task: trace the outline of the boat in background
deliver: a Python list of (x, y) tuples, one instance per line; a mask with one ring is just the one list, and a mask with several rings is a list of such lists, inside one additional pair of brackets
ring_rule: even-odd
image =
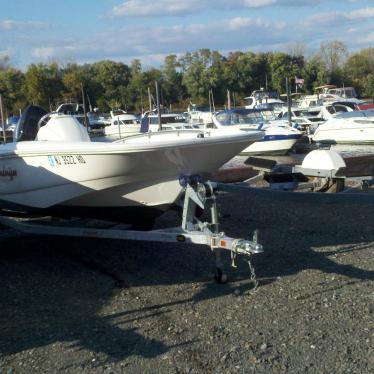
[(73, 103), (62, 103), (57, 107), (56, 112), (58, 114), (70, 115), (74, 116), (80, 123), (86, 126), (87, 125), (90, 135), (103, 135), (105, 126), (108, 124), (104, 119), (99, 117), (97, 113), (93, 112), (85, 112), (83, 104)]
[(326, 85), (320, 86), (315, 88), (316, 93), (320, 99), (322, 99), (324, 103), (329, 103), (339, 101), (341, 102), (346, 101), (355, 103), (357, 105), (364, 103), (364, 101), (357, 98), (357, 93), (353, 87), (344, 87), (338, 88), (334, 85)]
[(188, 118), (188, 122), (194, 125), (209, 127), (213, 122), (213, 110), (208, 106), (194, 104), (190, 104), (187, 109)]
[[(296, 107), (292, 107), (290, 112), (291, 114), (291, 120), (299, 129), (307, 134), (312, 134), (317, 128), (320, 124), (324, 123), (324, 119), (320, 117), (320, 109), (317, 115), (312, 114), (308, 109), (303, 109)], [(284, 124), (288, 123), (288, 119), (289, 115), (287, 108), (279, 114), (278, 119), (284, 123)], [(274, 121), (270, 122), (274, 124), (278, 122)]]
[(344, 102), (343, 103), (339, 102), (333, 102), (333, 103), (326, 105), (323, 106), (319, 114), (319, 117), (326, 121), (327, 120), (332, 118), (339, 114), (349, 112), (355, 110), (355, 104), (353, 107)]
[(302, 132), (284, 123), (274, 124), (267, 123), (261, 113), (261, 109), (231, 109), (218, 112), (213, 118), (215, 127), (221, 130), (244, 131), (242, 132), (249, 131), (260, 130), (264, 131), (264, 137), (256, 142), (243, 149), (241, 153), (243, 155), (284, 155), (288, 153), (302, 136)]
[(129, 113), (123, 110), (119, 109), (118, 110), (114, 110), (110, 112), (110, 125), (104, 128), (104, 136), (111, 140), (118, 139), (131, 135), (136, 134), (140, 132), (140, 120), (135, 114)]
[[(184, 115), (184, 113), (171, 113), (165, 112), (160, 114), (161, 122), (161, 126), (162, 130), (172, 130), (195, 129), (200, 129), (203, 127), (189, 121)], [(143, 117), (142, 122), (142, 132), (152, 131), (151, 132), (159, 131), (159, 118), (157, 113), (153, 113), (147, 115)]]
[(134, 224), (152, 221), (178, 199), (183, 189), (179, 181), (181, 177), (196, 175), (203, 180), (246, 147), (263, 136), (262, 131), (243, 132), (237, 131), (230, 134), (211, 133), (200, 130), (166, 131), (130, 136), (119, 141), (103, 143), (91, 141), (86, 129), (74, 116), (62, 114), (47, 114), (40, 108), (30, 106), (24, 113), (17, 127), (15, 142), (0, 146), (0, 214), (16, 216), (45, 215), (60, 217), (86, 217), (127, 222)]
[(244, 98), (245, 106), (246, 109), (255, 109), (268, 108), (277, 114), (281, 112), (287, 105), (284, 101), (281, 100), (277, 92), (272, 92), (262, 89), (253, 91), (251, 95)]
[(374, 144), (374, 110), (366, 110), (362, 111), (351, 111), (340, 113), (329, 119), (323, 124), (320, 125), (316, 130), (312, 138), (313, 142), (331, 144)]

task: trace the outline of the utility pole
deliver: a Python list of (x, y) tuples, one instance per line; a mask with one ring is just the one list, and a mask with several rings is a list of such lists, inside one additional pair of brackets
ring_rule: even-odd
[(160, 108), (159, 91), (158, 83), (159, 82), (155, 81), (156, 95), (157, 108), (158, 116), (158, 131), (160, 131), (162, 130), (161, 115)]
[(2, 124), (3, 138), (4, 144), (6, 143), (6, 139), (5, 124), (4, 119), (3, 112), (2, 97), (0, 93), (0, 106), (1, 118)]
[(81, 81), (81, 88), (82, 96), (83, 106), (84, 116), (84, 120), (85, 126), (88, 132), (88, 120), (86, 112), (85, 97), (83, 86), (83, 84)]
[(140, 94), (141, 104), (141, 111), (143, 117), (144, 111), (143, 101), (142, 90), (140, 90)]
[(152, 102), (150, 89), (148, 86), (148, 93), (149, 107), (149, 111), (151, 114), (152, 110)]
[(210, 93), (211, 91), (211, 97), (212, 103), (213, 113), (215, 113), (215, 106), (213, 92), (211, 88)]
[(287, 98), (288, 116), (288, 122), (289, 126), (292, 126), (291, 111), (291, 97), (290, 93), (289, 80), (287, 76), (286, 78), (286, 90)]
[(211, 90), (209, 89), (208, 93), (209, 109), (210, 113), (212, 113), (212, 109), (211, 94)]

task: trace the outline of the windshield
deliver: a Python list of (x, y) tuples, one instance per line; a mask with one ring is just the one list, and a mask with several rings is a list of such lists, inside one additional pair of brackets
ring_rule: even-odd
[(277, 117), (273, 111), (271, 110), (262, 110), (261, 113), (264, 120), (267, 121), (273, 120), (277, 118)]
[[(134, 125), (140, 124), (140, 121), (135, 118), (133, 119), (119, 120), (120, 125), (129, 125), (136, 124)], [(113, 123), (113, 125), (118, 125), (118, 121), (116, 120), (114, 120)]]
[(272, 92), (266, 91), (260, 90), (262, 91), (254, 91), (252, 95), (253, 96), (257, 99), (255, 100), (263, 100), (267, 98), (278, 99), (279, 97), (278, 93), (276, 92)]
[(259, 112), (222, 112), (224, 113), (219, 113), (216, 117), (219, 122), (223, 125), (225, 126), (236, 125), (257, 125), (262, 124), (264, 120)]
[[(179, 123), (184, 122), (186, 121), (184, 117), (181, 115), (177, 115), (175, 116), (161, 116), (161, 124), (175, 123)], [(158, 116), (150, 116), (149, 118), (150, 124), (157, 124), (159, 123)]]
[(112, 112), (113, 116), (117, 116), (122, 115), (127, 113), (122, 110), (115, 110)]

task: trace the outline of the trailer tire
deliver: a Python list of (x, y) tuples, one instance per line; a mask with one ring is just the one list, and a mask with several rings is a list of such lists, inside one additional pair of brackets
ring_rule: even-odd
[(336, 193), (340, 192), (344, 190), (344, 179), (340, 178), (324, 178), (316, 177), (313, 179), (314, 185), (313, 192), (321, 192), (332, 193)]
[(228, 281), (228, 277), (226, 273), (225, 274), (221, 268), (216, 268), (214, 277), (215, 281), (219, 284), (226, 284)]

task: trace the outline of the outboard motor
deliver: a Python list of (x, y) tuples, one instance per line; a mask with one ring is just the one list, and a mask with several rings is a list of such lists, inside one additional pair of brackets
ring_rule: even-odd
[(17, 125), (14, 136), (14, 142), (25, 141), (31, 141), (35, 140), (38, 130), (38, 122), (44, 115), (48, 113), (46, 110), (41, 107), (37, 106), (29, 105), (24, 111)]

